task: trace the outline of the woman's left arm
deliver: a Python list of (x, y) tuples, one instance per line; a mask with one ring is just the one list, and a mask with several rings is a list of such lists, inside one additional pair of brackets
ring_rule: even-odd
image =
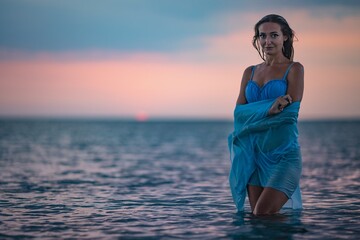
[(291, 98), (293, 102), (296, 101), (301, 101), (303, 96), (304, 86), (304, 68), (302, 64), (298, 62), (295, 62), (291, 68), (287, 77), (288, 85), (287, 93)]
[(269, 115), (272, 115), (277, 114), (283, 111), (283, 109), (293, 102), (298, 101), (300, 102), (302, 100), (304, 88), (304, 70), (303, 66), (299, 62), (295, 62), (291, 68), (287, 77), (288, 86), (287, 90), (287, 94), (284, 96), (278, 97), (271, 107), (268, 112)]

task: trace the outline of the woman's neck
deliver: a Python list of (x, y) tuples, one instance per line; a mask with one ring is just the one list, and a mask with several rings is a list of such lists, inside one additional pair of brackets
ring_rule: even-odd
[(291, 62), (290, 61), (290, 60), (281, 54), (282, 55), (276, 55), (274, 56), (270, 55), (266, 55), (265, 62), (265, 64), (269, 66), (273, 65), (277, 65), (287, 63)]

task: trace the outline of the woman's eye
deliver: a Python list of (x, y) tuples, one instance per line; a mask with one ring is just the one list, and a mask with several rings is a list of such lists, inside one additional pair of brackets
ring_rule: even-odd
[(262, 39), (265, 39), (266, 37), (266, 35), (265, 34), (261, 34), (258, 36)]
[(278, 37), (280, 35), (276, 34), (272, 34), (271, 37), (274, 38)]

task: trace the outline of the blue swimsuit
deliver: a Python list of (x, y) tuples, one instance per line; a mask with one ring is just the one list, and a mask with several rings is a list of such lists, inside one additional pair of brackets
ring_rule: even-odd
[(253, 82), (253, 77), (256, 66), (252, 67), (252, 74), (250, 80), (249, 80), (245, 90), (245, 96), (248, 103), (256, 102), (258, 101), (270, 99), (276, 99), (277, 97), (285, 95), (287, 90), (287, 81), (286, 79), (289, 71), (293, 64), (292, 62), (287, 69), (282, 79), (278, 79), (272, 80), (266, 83), (261, 87), (254, 81)]

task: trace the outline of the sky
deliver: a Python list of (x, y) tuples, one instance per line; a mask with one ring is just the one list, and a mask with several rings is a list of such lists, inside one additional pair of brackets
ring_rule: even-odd
[(297, 39), (294, 43), (295, 53), (294, 60), (303, 63), (305, 70), (305, 88), (300, 113), (300, 119), (360, 118), (360, 8), (360, 1), (293, 1), (277, 0), (273, 1), (197, 0), (170, 1), (166, 0), (64, 0), (60, 1), (40, 0), (0, 0), (0, 117), (105, 117), (134, 118), (140, 120), (162, 118), (192, 118), (231, 119), (239, 91), (242, 74), (246, 67), (261, 63), (262, 59), (252, 46), (253, 28), (256, 22), (267, 14), (274, 13), (284, 16), (295, 32)]

